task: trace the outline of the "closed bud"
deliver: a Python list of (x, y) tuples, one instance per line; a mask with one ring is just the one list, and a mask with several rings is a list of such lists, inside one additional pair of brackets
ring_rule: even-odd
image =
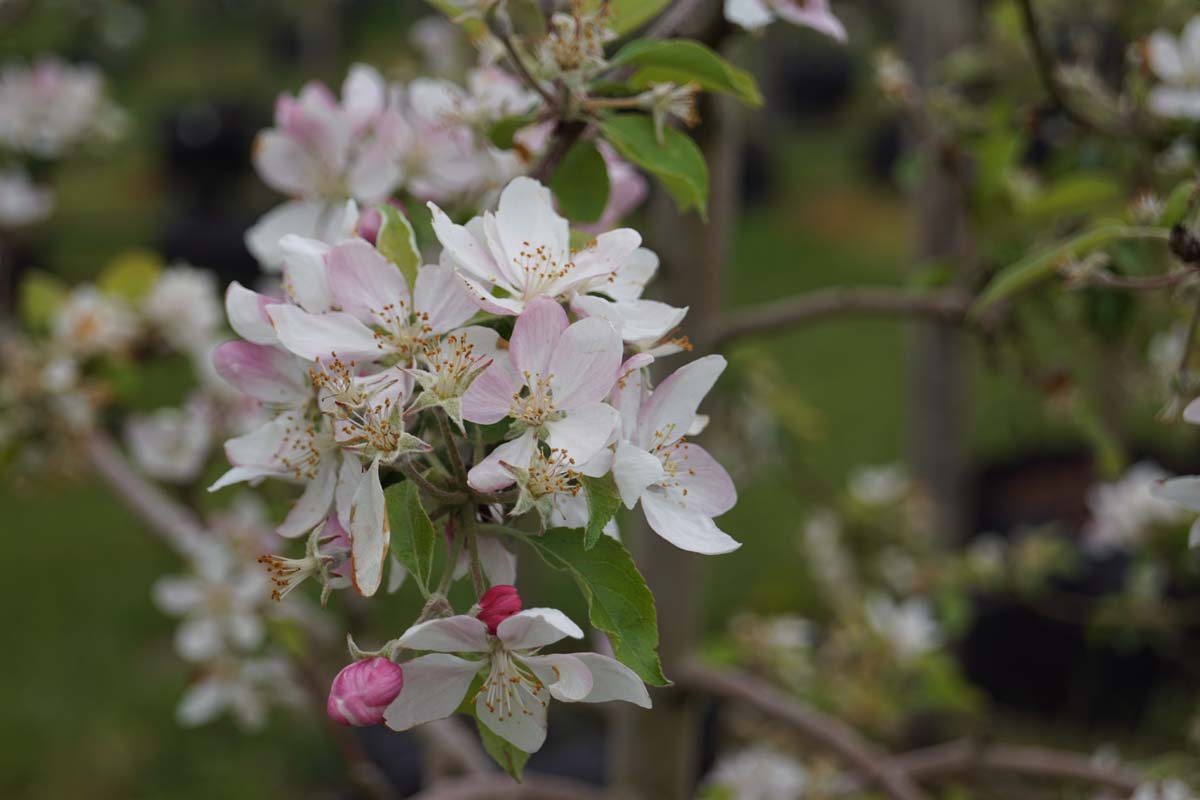
[(375, 657), (352, 663), (341, 670), (332, 683), (327, 704), (327, 714), (334, 721), (347, 726), (370, 726), (382, 722), (385, 709), (398, 697), (403, 685), (403, 672), (402, 667), (383, 657)]
[(522, 610), (522, 603), (515, 587), (511, 585), (497, 585), (490, 588), (480, 599), (478, 618), (486, 624), (489, 633), (496, 635), (498, 625), (506, 619)]
[(380, 211), (374, 207), (367, 207), (360, 212), (357, 224), (357, 232), (359, 236), (373, 245), (377, 243), (378, 235), (382, 226), (383, 219)]

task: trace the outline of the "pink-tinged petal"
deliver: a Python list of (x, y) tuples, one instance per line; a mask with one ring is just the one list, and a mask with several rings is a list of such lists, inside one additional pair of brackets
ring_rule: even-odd
[(567, 314), (557, 302), (548, 298), (538, 297), (529, 302), (516, 321), (510, 343), (510, 356), (514, 369), (527, 381), (536, 381), (537, 376), (546, 377), (551, 370), (550, 360), (561, 338), (569, 326)]
[(477, 548), (480, 561), (485, 575), (493, 586), (500, 585), (512, 585), (516, 578), (516, 566), (517, 560), (515, 554), (506, 547), (500, 537), (484, 535), (477, 537)]
[(435, 619), (420, 623), (410, 628), (399, 638), (398, 643), (402, 646), (417, 650), (444, 652), (487, 652), (489, 648), (487, 627), (484, 622), (472, 616), (460, 615), (446, 618)]
[(386, 658), (374, 657), (355, 662), (344, 667), (333, 680), (327, 700), (327, 715), (333, 720), (343, 725), (354, 726), (376, 725), (383, 721), (384, 712), (402, 690), (404, 683), (403, 668)]
[[(495, 234), (509, 262), (522, 265), (548, 261), (547, 268), (563, 268), (570, 259), (569, 222), (555, 211), (550, 190), (535, 180), (521, 176), (513, 179), (501, 193), (495, 218)], [(494, 253), (498, 260), (502, 253)]]
[(513, 297), (495, 297), (480, 282), (459, 271), (458, 276), (470, 300), (480, 309), (486, 312), (503, 316), (517, 316), (523, 311), (525, 304), (523, 300)]
[(305, 370), (293, 355), (277, 348), (240, 341), (231, 341), (220, 344), (214, 351), (212, 357), (214, 368), (219, 376), (238, 390), (262, 402), (293, 406), (298, 406), (307, 402), (313, 392), (308, 388)]
[(843, 43), (847, 41), (847, 33), (842, 23), (831, 11), (827, 0), (786, 0), (777, 6), (777, 12), (781, 18), (791, 23), (808, 27)]
[(333, 505), (337, 480), (338, 464), (335, 458), (328, 457), (322, 459), (315, 476), (308, 481), (304, 491), (277, 529), (278, 534), (292, 539), (307, 534), (324, 521)]
[(353, 582), (356, 589), (363, 596), (372, 596), (377, 590), (382, 580), (382, 575), (390, 540), (390, 532), (383, 490), (379, 480), (379, 462), (376, 458), (364, 475), (352, 500), (349, 532), (351, 536), (352, 552)]
[(564, 451), (579, 464), (590, 461), (610, 442), (620, 420), (618, 412), (610, 406), (601, 402), (583, 404), (561, 419), (545, 423), (547, 442), (551, 448)]
[(569, 410), (607, 397), (615, 383), (622, 356), (622, 343), (617, 333), (608, 322), (597, 318), (587, 318), (572, 324), (562, 335), (555, 348), (548, 367), (555, 405), (560, 410)]
[(615, 659), (596, 653), (574, 653), (574, 657), (584, 663), (591, 672), (593, 679), (591, 692), (583, 698), (583, 702), (598, 703), (618, 700), (632, 703), (643, 708), (651, 708), (651, 703), (646, 687), (640, 678), (631, 669)]
[(294, 235), (317, 238), (326, 241), (330, 239), (330, 231), (338, 221), (335, 214), (329, 214), (329, 205), (322, 202), (288, 201), (269, 211), (247, 230), (244, 239), (246, 247), (259, 263), (264, 271), (277, 273), (282, 270), (286, 256), (279, 244), (286, 235)]
[(439, 241), (461, 269), (469, 273), (471, 277), (492, 283), (501, 277), (495, 262), (483, 243), (464, 226), (454, 224), (446, 214), (431, 201), (428, 205), (432, 215), (432, 226)]
[(509, 690), (512, 694), (511, 701), (488, 706), (487, 691), (479, 691), (475, 704), (477, 718), (493, 732), (524, 752), (533, 753), (540, 749), (546, 738), (548, 694), (546, 687), (537, 688), (536, 695), (525, 681), (514, 683)]
[(473, 380), (463, 396), (461, 408), (464, 419), (479, 424), (494, 424), (508, 416), (513, 397), (521, 384), (507, 365), (494, 363)]
[(376, 203), (385, 200), (393, 193), (403, 176), (402, 164), (398, 155), (401, 149), (405, 135), (406, 123), (397, 113), (389, 112), (381, 117), (376, 123), (372, 138), (356, 153), (346, 177), (348, 190), (352, 196), (365, 203)]
[(682, 550), (711, 555), (729, 553), (739, 548), (741, 544), (719, 529), (710, 517), (684, 508), (656, 489), (652, 488), (641, 496), (642, 509), (651, 528), (660, 536)]
[(628, 300), (615, 303), (594, 295), (582, 295), (573, 299), (571, 305), (573, 311), (581, 317), (598, 317), (609, 322), (625, 342), (636, 343), (648, 346), (658, 342), (679, 326), (688, 312), (688, 307), (678, 308), (653, 300)]
[(684, 436), (691, 427), (698, 406), (727, 365), (725, 359), (718, 355), (710, 355), (692, 362), (679, 369), (660, 384), (643, 404), (639, 417), (639, 445), (647, 449), (673, 442)]
[(320, 313), (331, 310), (333, 306), (333, 298), (328, 282), (325, 259), (330, 247), (320, 240), (289, 234), (280, 240), (280, 248), (284, 254), (283, 285), (286, 292), (304, 310), (314, 313)]
[(627, 441), (621, 441), (617, 447), (612, 469), (612, 473), (623, 503), (630, 509), (634, 507), (641, 495), (647, 487), (660, 481), (664, 476), (662, 462), (655, 456)]
[(567, 637), (583, 639), (583, 631), (561, 611), (551, 608), (530, 608), (522, 611), (506, 619), (498, 626), (497, 635), (507, 649), (514, 651), (529, 650), (549, 645)]
[(315, 192), (317, 183), (315, 169), (310, 152), (296, 139), (277, 130), (268, 130), (260, 132), (254, 143), (252, 159), (257, 172), (266, 184), (280, 193), (291, 195), (307, 195)]
[(641, 244), (641, 235), (632, 229), (624, 228), (601, 234), (591, 246), (575, 254), (573, 258), (575, 268), (564, 278), (565, 284), (559, 291), (586, 282), (612, 275), (616, 275), (624, 263), (628, 261)]
[(619, 376), (610, 397), (611, 402), (621, 415), (621, 437), (633, 441), (637, 440), (638, 421), (641, 409), (647, 395), (641, 362), (634, 362), (639, 358), (650, 359), (646, 364), (653, 362), (654, 357), (647, 354), (639, 354), (628, 359), (619, 370)]
[(1200, 512), (1200, 476), (1186, 476), (1159, 481), (1151, 486), (1151, 493), (1156, 497), (1181, 506), (1193, 512)]
[(353, 130), (357, 133), (361, 132), (383, 112), (387, 103), (387, 86), (385, 81), (377, 70), (367, 64), (355, 63), (350, 67), (341, 89), (343, 112), (346, 116)]
[(488, 492), (498, 491), (515, 483), (515, 478), (511, 471), (505, 468), (505, 464), (521, 468), (527, 468), (534, 454), (536, 443), (534, 432), (527, 430), (518, 438), (498, 446), (482, 461), (475, 465), (468, 473), (468, 484), (477, 491)]
[(405, 687), (384, 713), (384, 723), (395, 731), (404, 731), (425, 723), (452, 715), (462, 702), (475, 676), (485, 664), (479, 661), (472, 661), (441, 653), (436, 653), (419, 657), (403, 663)]
[(250, 433), (227, 441), (224, 448), (228, 460), (235, 466), (263, 470), (264, 474), (273, 473), (288, 476), (293, 468), (286, 466), (305, 464), (310, 454), (310, 440), (304, 433), (308, 427), (305, 421), (292, 413), (280, 415)]
[(669, 497), (687, 509), (712, 517), (723, 515), (736, 504), (737, 496), (735, 486), (725, 469), (703, 448), (686, 441), (671, 446), (665, 453), (669, 465), (664, 490)]
[(382, 350), (373, 332), (351, 315), (341, 312), (333, 312), (322, 314), (310, 314), (297, 307), (282, 304), (270, 307), (268, 311), (282, 345), (293, 353), (307, 360), (328, 359), (333, 353), (343, 360), (370, 360), (380, 356)]
[(231, 326), (238, 335), (249, 342), (260, 345), (272, 345), (277, 343), (277, 337), (266, 310), (268, 306), (280, 303), (280, 301), (247, 289), (235, 281), (228, 286), (225, 297), (225, 310)]
[(593, 675), (585, 664), (573, 654), (553, 654), (547, 655), (521, 657), (520, 661), (531, 669), (538, 678), (549, 690), (553, 698), (563, 702), (580, 702), (591, 693), (593, 686)]
[(404, 308), (406, 313), (411, 311), (409, 290), (404, 277), (396, 266), (392, 264), (374, 247), (362, 239), (350, 239), (337, 244), (330, 250), (326, 259), (328, 266), (328, 278), (335, 303), (344, 311), (367, 323), (384, 323), (384, 309), (390, 307), (392, 317)]
[(495, 214), (486, 213), (472, 221), (474, 235), (484, 241), (488, 250), (492, 254), (501, 276), (495, 281), (496, 285), (522, 299), (526, 299), (526, 286), (528, 277), (525, 266), (528, 262), (523, 258), (517, 258), (507, 253), (499, 230), (499, 226)]
[(417, 311), (427, 316), (427, 323), (435, 334), (443, 334), (461, 326), (476, 313), (477, 307), (453, 269), (447, 265), (424, 265), (418, 272), (414, 289), (414, 305)]
[(1183, 419), (1188, 423), (1200, 425), (1200, 398), (1196, 398), (1190, 402), (1185, 408), (1183, 412)]

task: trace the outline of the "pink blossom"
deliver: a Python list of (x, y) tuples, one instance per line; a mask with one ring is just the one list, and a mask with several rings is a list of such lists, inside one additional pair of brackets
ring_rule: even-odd
[(515, 587), (510, 585), (497, 585), (489, 588), (479, 600), (480, 611), (476, 617), (485, 623), (490, 634), (495, 635), (498, 625), (506, 619), (521, 611), (522, 603)]

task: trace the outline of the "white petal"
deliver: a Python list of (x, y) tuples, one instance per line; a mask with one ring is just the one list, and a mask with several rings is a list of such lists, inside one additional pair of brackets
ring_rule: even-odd
[(1183, 414), (1183, 419), (1192, 424), (1200, 425), (1200, 398), (1196, 398), (1190, 402), (1185, 408)]
[(1200, 476), (1185, 476), (1157, 482), (1151, 486), (1151, 493), (1155, 496), (1181, 506), (1191, 511), (1200, 512)]
[(721, 355), (709, 355), (685, 365), (659, 384), (642, 406), (639, 416), (639, 445), (649, 450), (658, 445), (674, 442), (684, 436), (691, 427), (698, 406), (725, 368), (727, 362)]
[(578, 407), (559, 420), (546, 423), (547, 441), (551, 448), (563, 450), (571, 456), (577, 463), (582, 464), (592, 459), (603, 448), (608, 444), (620, 420), (618, 412), (606, 403), (596, 402)]
[(548, 691), (542, 687), (535, 696), (524, 682), (512, 684), (510, 703), (502, 703), (489, 707), (486, 692), (480, 692), (475, 703), (477, 718), (496, 734), (505, 739), (522, 751), (530, 753), (538, 751), (546, 739)]
[(725, 0), (724, 11), (725, 18), (730, 22), (748, 30), (757, 30), (771, 23), (775, 18), (765, 0)]
[(404, 686), (397, 698), (384, 712), (384, 723), (395, 731), (403, 731), (428, 722), (450, 716), (459, 707), (475, 676), (485, 664), (478, 661), (472, 661), (437, 652), (402, 663)]
[(478, 536), (476, 540), (479, 558), (484, 573), (492, 585), (515, 585), (516, 573), (516, 555), (506, 547), (499, 536)]
[(352, 500), (349, 531), (351, 535), (353, 575), (355, 588), (362, 596), (371, 596), (376, 592), (382, 580), (382, 573), (390, 539), (390, 533), (383, 490), (379, 480), (379, 462), (376, 458), (362, 478)]
[[(535, 180), (525, 177), (517, 177), (512, 180), (501, 193), (495, 218), (496, 232), (508, 261), (522, 260), (522, 253), (539, 255), (562, 266), (569, 259), (569, 222), (555, 212), (550, 190)], [(496, 259), (502, 254), (496, 253)]]
[(466, 270), (473, 277), (490, 282), (497, 280), (501, 275), (491, 255), (480, 240), (473, 235), (466, 227), (454, 224), (444, 212), (431, 202), (428, 206), (432, 215), (432, 226), (439, 241), (460, 268)]
[(615, 659), (596, 653), (574, 653), (574, 657), (584, 663), (593, 674), (592, 690), (582, 701), (592, 703), (619, 700), (629, 702), (644, 708), (651, 708), (651, 702), (646, 688), (642, 680), (631, 669)]
[(493, 424), (507, 417), (511, 406), (513, 397), (521, 384), (507, 364), (494, 363), (474, 379), (463, 395), (461, 407), (463, 418), (469, 421), (481, 424)]
[(641, 236), (634, 229), (622, 228), (601, 234), (590, 246), (574, 255), (573, 260), (576, 268), (563, 280), (574, 286), (597, 279), (615, 275), (624, 263), (630, 259), (641, 244)]
[(166, 576), (156, 581), (152, 588), (153, 601), (163, 612), (176, 615), (185, 613), (203, 602), (204, 596), (204, 589), (200, 582), (193, 578), (187, 577)]
[(427, 323), (435, 334), (443, 334), (466, 323), (476, 313), (476, 305), (451, 267), (444, 265), (424, 265), (418, 272), (413, 293), (414, 305), (417, 311), (427, 316)]
[(553, 389), (555, 405), (561, 410), (567, 410), (605, 398), (610, 392), (617, 378), (617, 371), (621, 363), (622, 345), (619, 335), (607, 321), (597, 318), (587, 318), (570, 325), (559, 339), (549, 363), (550, 381)]
[(280, 535), (291, 538), (301, 536), (308, 533), (325, 519), (333, 505), (338, 469), (337, 458), (326, 457), (321, 459), (316, 475), (307, 484), (304, 491), (277, 529)]
[(185, 692), (176, 711), (176, 717), (180, 725), (187, 727), (194, 727), (211, 721), (223, 710), (229, 699), (222, 684), (210, 676), (189, 687)]
[(663, 478), (664, 471), (660, 459), (631, 443), (623, 440), (618, 444), (612, 468), (612, 473), (623, 503), (627, 508), (632, 509), (645, 489)]
[(269, 307), (268, 311), (283, 346), (300, 357), (312, 361), (329, 358), (334, 352), (342, 361), (357, 359), (370, 360), (379, 356), (383, 351), (372, 331), (352, 316), (342, 312), (333, 312), (322, 314), (310, 314), (295, 306), (281, 304)]
[(641, 496), (642, 509), (650, 526), (658, 535), (683, 550), (704, 554), (724, 554), (737, 549), (742, 545), (719, 529), (711, 518), (697, 512), (684, 509), (657, 490), (652, 489)]
[(327, 256), (329, 282), (335, 302), (344, 311), (365, 322), (385, 322), (381, 317), (384, 308), (390, 305), (397, 309), (402, 304), (411, 312), (409, 289), (402, 273), (364, 239), (351, 239), (335, 245)]
[(516, 480), (513, 474), (502, 465), (507, 464), (521, 468), (527, 468), (534, 455), (536, 440), (533, 431), (527, 430), (517, 439), (501, 444), (468, 472), (468, 484), (477, 491), (490, 492), (497, 491), (512, 485)]
[(573, 654), (552, 654), (548, 655), (523, 657), (519, 660), (532, 669), (542, 683), (548, 687), (553, 698), (565, 702), (580, 702), (591, 693), (593, 688), (593, 676), (585, 663)]
[(175, 643), (179, 655), (186, 660), (197, 662), (209, 660), (219, 654), (223, 648), (223, 644), (220, 627), (216, 620), (209, 616), (201, 616), (184, 620), (176, 630)]
[(567, 637), (578, 639), (583, 638), (583, 631), (560, 610), (549, 608), (530, 608), (522, 611), (504, 620), (497, 628), (497, 634), (508, 650), (527, 650), (551, 644)]
[(552, 371), (551, 358), (568, 328), (567, 314), (555, 300), (539, 297), (529, 302), (516, 321), (510, 343), (510, 356), (514, 369), (526, 382), (535, 381), (539, 375), (544, 378)]
[(474, 617), (463, 615), (431, 620), (415, 625), (407, 630), (398, 640), (400, 645), (417, 650), (426, 650), (444, 652), (487, 652), (489, 648), (486, 624)]
[(245, 288), (239, 283), (235, 281), (228, 286), (225, 297), (225, 308), (230, 325), (237, 334), (247, 341), (261, 345), (274, 345), (278, 341), (269, 317), (266, 312), (266, 306), (282, 302)]
[(327, 216), (328, 205), (319, 202), (288, 201), (265, 213), (245, 234), (245, 245), (259, 263), (263, 270), (269, 272), (281, 272), (286, 255), (280, 246), (280, 241), (289, 234), (324, 239), (328, 238), (322, 232), (323, 217)]
[(329, 247), (321, 240), (294, 235), (287, 235), (280, 240), (280, 247), (284, 255), (284, 288), (295, 302), (310, 313), (321, 313), (330, 310), (334, 302), (328, 283), (325, 260)]

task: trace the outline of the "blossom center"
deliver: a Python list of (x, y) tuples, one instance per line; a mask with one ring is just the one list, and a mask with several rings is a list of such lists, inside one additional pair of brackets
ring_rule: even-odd
[(491, 656), (489, 674), (479, 691), (488, 710), (501, 721), (513, 718), (518, 714), (531, 715), (536, 703), (547, 708), (549, 701), (549, 693), (535, 674), (516, 659), (497, 642)]

